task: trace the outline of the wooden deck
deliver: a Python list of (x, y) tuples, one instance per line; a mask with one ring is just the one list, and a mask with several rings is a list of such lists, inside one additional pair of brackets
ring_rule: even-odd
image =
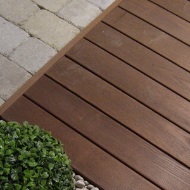
[(118, 0), (54, 58), (7, 102), (1, 109), (0, 114), (4, 120), (28, 121), (33, 124), (37, 124), (49, 131), (63, 142), (66, 150), (72, 161), (72, 165), (75, 170), (101, 189), (108, 190), (190, 190), (190, 2), (186, 0), (127, 0), (122, 2)]

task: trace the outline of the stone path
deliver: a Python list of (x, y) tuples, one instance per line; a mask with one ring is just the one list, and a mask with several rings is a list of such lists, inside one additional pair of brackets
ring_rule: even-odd
[(115, 0), (46, 0), (0, 0), (0, 106), (20, 87), (49, 60), (69, 42), (85, 27), (100, 14), (105, 9)]

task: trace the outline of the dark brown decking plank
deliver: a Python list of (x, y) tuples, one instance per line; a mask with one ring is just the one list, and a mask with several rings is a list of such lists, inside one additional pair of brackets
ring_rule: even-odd
[[(174, 122), (181, 126), (188, 126), (189, 130), (190, 123), (189, 119), (190, 107), (190, 103), (186, 100), (182, 98), (153, 80), (132, 68), (126, 64), (99, 48), (87, 41), (83, 40), (77, 44), (66, 54), (71, 58), (98, 75), (99, 76), (123, 91), (136, 99), (149, 107), (163, 116)], [(176, 104), (181, 106), (176, 107)], [(187, 129), (187, 127), (184, 128)]]
[[(60, 71), (54, 70), (63, 60), (56, 64), (55, 63), (75, 44), (87, 34), (89, 30), (97, 24), (104, 17), (101, 16), (86, 29), (51, 61), (39, 72), (0, 109), (0, 116), (8, 120), (15, 120), (20, 121), (27, 120), (32, 123), (37, 123), (47, 130), (52, 130), (53, 134), (62, 140), (69, 156), (73, 161), (73, 168), (102, 189), (109, 190), (121, 189), (132, 190), (154, 190), (158, 189), (175, 190), (190, 190), (190, 180), (189, 160), (190, 138), (189, 134), (167, 120), (157, 114), (106, 82), (71, 61), (60, 67)], [(123, 62), (127, 62), (141, 72), (187, 99), (189, 91), (189, 73), (150, 50), (141, 45), (134, 45), (134, 41), (119, 32), (115, 35), (111, 35), (112, 31), (107, 29), (99, 32), (105, 33), (105, 36), (98, 34), (103, 43), (98, 42), (97, 46), (101, 46)], [(187, 34), (187, 27), (182, 26), (179, 33), (179, 24), (183, 24), (180, 18), (152, 3), (150, 3), (160, 9), (157, 11), (153, 10), (154, 13), (159, 13), (160, 10), (167, 12), (169, 18), (165, 20), (163, 25), (158, 22), (155, 24), (145, 18), (141, 18), (163, 31), (187, 44), (190, 42), (189, 38), (184, 38)], [(29, 89), (25, 96), (32, 99), (29, 92), (39, 84), (44, 78), (61, 89), (60, 92), (67, 92), (72, 97), (62, 100), (64, 97), (59, 95), (59, 89), (56, 88), (51, 91), (45, 89), (41, 97), (42, 90), (46, 85), (39, 89), (35, 97), (40, 97), (38, 104), (43, 103), (43, 108), (24, 97), (20, 97)], [(74, 99), (74, 97), (88, 107), (88, 109), (68, 102), (69, 98)], [(95, 131), (96, 123), (100, 130), (103, 124), (105, 134)], [(121, 2), (121, 0), (117, 0), (115, 4), (107, 11), (103, 15), (106, 15), (110, 10)], [(49, 76), (43, 76), (50, 67), (55, 64), (55, 65), (49, 72)], [(95, 112), (90, 112), (90, 108), (96, 112), (95, 119), (92, 114), (90, 120), (89, 115)], [(69, 127), (64, 124), (66, 118), (71, 118), (66, 122), (73, 125)], [(152, 17), (146, 11), (146, 6), (144, 8), (145, 16)], [(143, 2), (147, 3), (147, 1), (136, 1), (137, 5)], [(169, 31), (164, 28), (169, 23)], [(63, 124), (57, 116), (57, 115), (64, 120)], [(31, 85), (35, 83), (39, 78), (39, 81), (31, 88)], [(103, 115), (105, 119), (102, 120), (99, 114)], [(179, 18), (173, 22), (171, 18)], [(88, 34), (90, 35), (96, 31), (96, 29)], [(70, 93), (66, 88), (67, 88), (75, 93)], [(183, 91), (186, 85), (187, 92)], [(55, 105), (55, 101), (58, 106), (58, 111)], [(135, 51), (143, 51), (138, 54)], [(131, 147), (125, 147), (127, 143)], [(155, 187), (158, 183), (160, 188)], [(171, 31), (177, 29), (173, 34)], [(183, 92), (180, 94), (180, 87)], [(76, 118), (72, 119), (75, 113)], [(43, 101), (48, 99), (48, 103)], [(120, 181), (117, 176), (121, 176)], [(106, 127), (110, 124), (111, 128)], [(93, 130), (89, 127), (94, 126)], [(108, 137), (114, 133), (114, 136)], [(121, 135), (122, 139), (117, 136)], [(110, 40), (112, 44), (110, 48)], [(63, 109), (67, 109), (65, 113)], [(52, 114), (56, 114), (55, 118)], [(118, 144), (121, 142), (126, 144)], [(161, 20), (166, 16), (165, 14)], [(59, 98), (56, 99), (57, 94)]]
[[(172, 61), (181, 67), (182, 67), (187, 70), (190, 71), (190, 47), (187, 45), (179, 41), (167, 34), (156, 28), (144, 21), (120, 8), (115, 8), (103, 21), (125, 34), (129, 36), (148, 47), (149, 48), (160, 54), (166, 58)], [(175, 47), (175, 52), (174, 50)]]
[(63, 121), (67, 123), (81, 133), (106, 150), (112, 155), (131, 167), (164, 189), (172, 189), (190, 188), (190, 183), (188, 186), (188, 180), (190, 177), (190, 171), (186, 168), (142, 139), (126, 129), (88, 104), (48, 78), (42, 78), (39, 82), (28, 91), (27, 94), (31, 99), (44, 108)]
[[(189, 151), (190, 147), (189, 145), (190, 135), (147, 108), (105, 82), (76, 64), (69, 60), (64, 58), (61, 60), (48, 72), (48, 75), (74, 92), (78, 94), (85, 99), (112, 117), (140, 135), (160, 148), (167, 152), (174, 157), (189, 166), (190, 166)], [(30, 90), (27, 94), (31, 98), (32, 94)]]
[(190, 23), (178, 17), (173, 14), (150, 2), (146, 0), (124, 0), (120, 5), (121, 7), (143, 19), (155, 26), (159, 28), (187, 44), (190, 45)]
[(99, 23), (96, 27), (89, 32), (86, 36), (87, 39), (92, 42), (109, 52), (115, 56), (129, 64), (142, 72), (171, 89), (189, 100), (190, 98), (190, 77), (189, 72), (186, 71), (173, 64), (173, 63), (165, 59), (159, 55), (146, 48), (140, 44), (131, 39), (117, 31), (103, 23)]
[(174, 14), (175, 14), (184, 19), (190, 22), (190, 2), (187, 0), (148, 0), (152, 2), (153, 2), (158, 5), (164, 8), (165, 9), (166, 9)]
[(21, 97), (17, 102), (12, 105), (10, 109), (5, 112), (2, 117), (7, 120), (15, 120), (21, 122), (26, 120), (31, 123), (40, 125), (44, 129), (51, 132), (57, 138), (61, 140), (69, 157), (72, 161), (72, 165), (75, 170), (80, 171), (81, 174), (91, 181), (96, 184), (100, 187), (105, 190), (121, 190), (125, 189), (128, 190), (135, 189), (142, 190), (146, 189), (151, 190), (158, 190), (158, 188), (152, 184), (118, 161), (84, 138), (65, 125), (30, 101), (23, 97)]

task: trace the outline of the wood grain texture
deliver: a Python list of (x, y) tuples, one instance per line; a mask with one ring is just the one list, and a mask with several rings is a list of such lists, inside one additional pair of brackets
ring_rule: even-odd
[[(183, 0), (180, 5), (178, 0), (169, 6), (170, 0), (163, 1), (151, 0), (126, 0), (121, 4), (122, 0), (118, 0), (59, 53), (0, 109), (0, 118), (22, 122), (26, 120), (33, 124), (37, 124), (46, 130), (51, 131), (54, 136), (60, 139), (65, 146), (67, 153), (72, 160), (72, 166), (79, 173), (102, 190), (190, 190), (190, 121), (188, 116), (190, 103), (190, 68), (189, 64), (190, 22), (184, 18), (189, 4), (185, 5)], [(174, 8), (179, 5), (178, 10)], [(110, 13), (117, 5), (118, 7)], [(110, 14), (104, 19), (109, 12)]]
[(187, 0), (148, 0), (152, 2), (153, 2), (158, 5), (171, 12), (186, 20), (190, 22), (190, 2)]
[(145, 20), (155, 26), (159, 28), (187, 44), (190, 45), (190, 23), (178, 17), (171, 13), (152, 3), (150, 1), (144, 0), (138, 1), (140, 0), (124, 0), (120, 5), (122, 8)]
[(190, 171), (151, 145), (118, 124), (77, 97), (54, 82), (47, 78), (42, 78), (34, 87), (27, 92), (27, 95), (58, 118), (72, 126), (78, 131), (82, 132), (84, 136), (86, 136), (94, 142), (105, 149), (120, 160), (133, 168), (144, 176), (145, 176), (159, 186), (165, 189), (184, 188), (189, 188), (188, 181), (181, 181), (181, 179), (188, 179), (190, 176)]
[(133, 189), (142, 190), (146, 189), (151, 190), (157, 190), (159, 189), (149, 182), (115, 159), (87, 140), (62, 123), (46, 112), (22, 96), (14, 105), (2, 115), (4, 119), (11, 120), (15, 120), (21, 122), (26, 120), (33, 124), (37, 124), (44, 129), (51, 132), (57, 138), (61, 140), (67, 153), (69, 157), (72, 161), (73, 168), (80, 172), (82, 175), (100, 187), (105, 190), (122, 190), (124, 189), (129, 190)]
[[(141, 104), (134, 100), (97, 77), (84, 69), (78, 65), (67, 59), (63, 58), (59, 63), (48, 72), (48, 75), (85, 99), (93, 104), (106, 113), (145, 138), (146, 139), (175, 157), (182, 162), (189, 166), (190, 164), (189, 153), (190, 143), (189, 145), (190, 135), (177, 127)], [(30, 96), (29, 91), (27, 94)]]
[[(83, 66), (110, 82), (120, 89), (133, 97), (162, 115), (177, 124), (181, 126), (190, 126), (189, 114), (190, 112), (190, 103), (166, 88), (139, 72), (129, 66), (106, 52), (87, 41), (83, 40), (77, 44), (66, 54), (70, 57), (78, 62)], [(181, 106), (176, 107), (176, 104)]]
[[(189, 71), (190, 71), (190, 47), (187, 45), (179, 41), (167, 34), (138, 18), (122, 9), (118, 8), (115, 8), (103, 21), (125, 34), (129, 36), (148, 47), (149, 48), (157, 52), (168, 59), (172, 61), (181, 67)], [(174, 52), (174, 48), (175, 46), (175, 50)]]
[(190, 98), (190, 77), (189, 72), (187, 72), (155, 53), (148, 49), (131, 39), (103, 23), (100, 23), (92, 30), (87, 34), (85, 38), (86, 38), (95, 44), (99, 46), (112, 54), (116, 57), (124, 61), (152, 78), (185, 97), (189, 100)]

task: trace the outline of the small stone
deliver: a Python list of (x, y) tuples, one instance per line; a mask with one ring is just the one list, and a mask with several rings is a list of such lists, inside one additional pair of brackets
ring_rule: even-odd
[(90, 190), (99, 190), (99, 188), (95, 187), (94, 187)]
[(88, 181), (84, 181), (84, 182), (86, 186), (90, 184), (89, 183)]
[(88, 184), (87, 189), (91, 190), (91, 189), (95, 187), (93, 185), (89, 185)]
[(74, 177), (76, 181), (80, 180), (84, 181), (83, 177), (82, 177), (79, 175), (75, 175), (75, 177)]
[(75, 186), (79, 188), (83, 188), (85, 185), (83, 180), (78, 180), (75, 184)]

